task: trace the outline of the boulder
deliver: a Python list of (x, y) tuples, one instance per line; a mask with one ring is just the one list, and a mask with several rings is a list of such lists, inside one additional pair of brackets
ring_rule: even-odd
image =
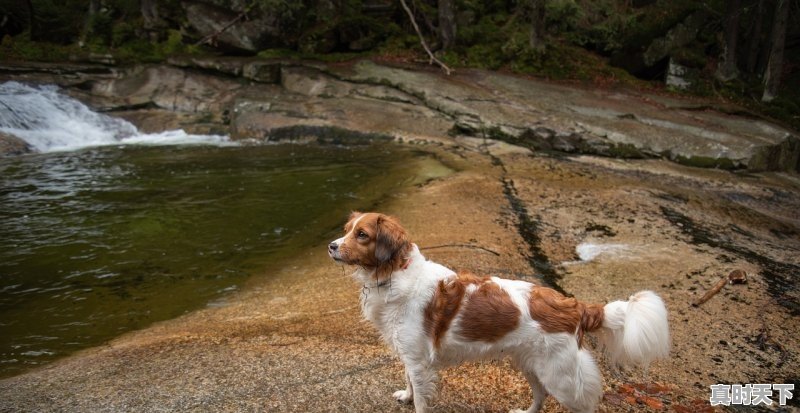
[(156, 108), (188, 113), (205, 113), (211, 116), (220, 116), (228, 106), (234, 95), (243, 85), (234, 79), (191, 72), (168, 66), (137, 66), (120, 73), (118, 77), (108, 80), (99, 80), (91, 83), (92, 106), (102, 110), (118, 110)]
[(204, 3), (190, 2), (184, 2), (185, 16), (189, 25), (195, 30), (200, 38), (204, 38), (208, 36), (215, 36), (211, 44), (229, 52), (240, 53), (255, 53), (268, 47), (280, 45), (281, 33), (277, 19), (273, 19), (268, 16), (250, 19), (240, 18), (242, 12), (237, 12), (224, 8)]
[(283, 64), (282, 61), (275, 59), (260, 59), (256, 57), (216, 57), (180, 56), (171, 56), (167, 61), (170, 65), (182, 68), (199, 69), (206, 72), (212, 72), (212, 74), (220, 74), (237, 77), (241, 77), (262, 83), (280, 83), (281, 68)]
[(670, 59), (678, 51), (696, 40), (700, 32), (707, 23), (708, 15), (703, 9), (691, 14), (685, 19), (671, 28), (661, 37), (655, 39), (648, 45), (625, 48), (615, 53), (611, 58), (610, 63), (614, 66), (619, 67), (640, 78), (647, 79), (654, 79), (661, 78), (667, 69)]
[(20, 155), (32, 152), (31, 146), (24, 140), (8, 133), (0, 132), (0, 156)]
[(696, 82), (700, 75), (698, 70), (680, 64), (675, 61), (675, 59), (670, 58), (667, 71), (665, 82), (667, 86), (677, 89), (685, 90), (691, 88)]
[(678, 24), (668, 31), (666, 35), (653, 41), (644, 53), (643, 57), (645, 66), (652, 66), (667, 57), (674, 51), (692, 42), (696, 39), (699, 32), (706, 23), (707, 15), (706, 11), (700, 10), (688, 16), (683, 22)]

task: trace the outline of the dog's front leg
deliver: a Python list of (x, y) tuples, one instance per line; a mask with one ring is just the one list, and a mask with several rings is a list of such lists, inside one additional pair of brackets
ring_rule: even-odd
[(412, 383), (407, 368), (405, 374), (406, 390), (399, 390), (394, 393), (393, 396), (399, 403), (407, 404), (412, 402), (414, 398)]
[(416, 413), (429, 413), (429, 404), (434, 402), (436, 394), (436, 387), (437, 375), (435, 370), (429, 366), (418, 364), (406, 364), (406, 371), (411, 384), (413, 400)]

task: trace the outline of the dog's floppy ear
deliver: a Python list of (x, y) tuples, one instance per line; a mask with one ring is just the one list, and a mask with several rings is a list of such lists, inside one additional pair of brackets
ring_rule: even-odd
[(396, 253), (407, 246), (408, 242), (407, 233), (394, 218), (384, 215), (380, 215), (377, 220), (377, 227), (376, 242), (375, 257), (379, 265), (384, 264), (392, 260)]
[(352, 211), (348, 219), (348, 222), (350, 222), (362, 215), (364, 214), (361, 212), (356, 211)]

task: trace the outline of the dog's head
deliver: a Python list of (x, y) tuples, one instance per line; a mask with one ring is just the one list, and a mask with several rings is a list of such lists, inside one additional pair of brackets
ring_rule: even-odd
[(379, 213), (367, 213), (353, 212), (344, 228), (345, 235), (329, 244), (328, 251), (331, 258), (338, 262), (350, 265), (356, 265), (371, 270), (376, 270), (376, 275), (382, 277), (401, 267), (411, 245), (405, 230), (395, 218)]

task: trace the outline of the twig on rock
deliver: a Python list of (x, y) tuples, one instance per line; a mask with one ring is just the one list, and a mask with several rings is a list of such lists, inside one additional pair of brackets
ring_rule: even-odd
[(719, 292), (725, 285), (729, 283), (733, 284), (746, 283), (747, 279), (746, 272), (737, 269), (728, 274), (728, 276), (723, 277), (710, 289), (705, 293), (702, 297), (692, 304), (695, 307), (699, 306), (707, 301)]
[(441, 248), (453, 247), (466, 248), (478, 249), (495, 255), (496, 256), (500, 256), (500, 253), (490, 249), (481, 246), (469, 244), (444, 244), (440, 245), (421, 247), (420, 250), (434, 249)]

